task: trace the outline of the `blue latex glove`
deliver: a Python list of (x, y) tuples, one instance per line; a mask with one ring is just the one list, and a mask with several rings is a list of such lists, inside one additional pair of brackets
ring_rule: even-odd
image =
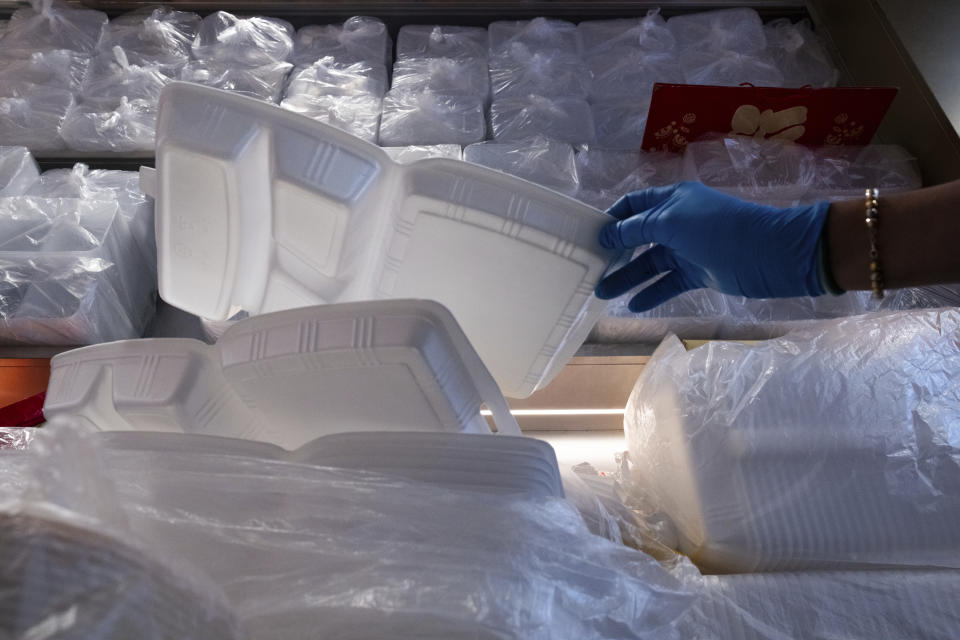
[(661, 274), (667, 274), (641, 290), (629, 303), (629, 310), (636, 312), (646, 311), (688, 290), (708, 287), (723, 293), (758, 298), (817, 296), (826, 292), (818, 268), (818, 245), (829, 208), (829, 202), (784, 209), (750, 203), (721, 193), (696, 182), (682, 182), (670, 186), (650, 188), (623, 196), (607, 212), (618, 220), (601, 229), (600, 244), (609, 249), (627, 249), (657, 243), (629, 263), (606, 277), (596, 286), (596, 295), (604, 300), (617, 297)]

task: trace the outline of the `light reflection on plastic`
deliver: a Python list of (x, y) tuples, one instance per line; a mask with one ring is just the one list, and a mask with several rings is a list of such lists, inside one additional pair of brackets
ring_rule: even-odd
[[(515, 409), (510, 412), (516, 416), (561, 416), (570, 415), (574, 416), (579, 415), (623, 415), (626, 409)], [(491, 415), (491, 411), (485, 409), (480, 411), (481, 415), (487, 416)]]

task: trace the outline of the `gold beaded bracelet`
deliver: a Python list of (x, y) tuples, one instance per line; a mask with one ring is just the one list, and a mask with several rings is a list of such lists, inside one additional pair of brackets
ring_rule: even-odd
[(880, 262), (878, 237), (879, 223), (878, 207), (879, 191), (875, 188), (870, 188), (865, 190), (865, 220), (868, 232), (870, 260), (869, 264), (871, 287), (874, 299), (882, 299), (884, 295), (884, 285), (883, 274)]

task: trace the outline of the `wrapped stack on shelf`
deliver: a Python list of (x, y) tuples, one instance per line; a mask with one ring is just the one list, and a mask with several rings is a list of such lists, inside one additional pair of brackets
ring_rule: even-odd
[(392, 87), (385, 98), (380, 133), (380, 143), (386, 146), (455, 144), (464, 145), (481, 141), (486, 137), (485, 108), (489, 101), (490, 87), (487, 66), (487, 30), (477, 27), (407, 25), (398, 33), (397, 60), (394, 65)]
[(538, 135), (575, 145), (593, 142), (596, 136), (593, 118), (586, 100), (590, 93), (591, 74), (581, 55), (580, 36), (574, 23), (544, 18), (528, 21), (501, 21), (490, 24), (489, 69), (493, 99), (490, 110), (490, 126), (493, 139), (499, 142), (517, 141)]
[(658, 12), (653, 10), (645, 18), (581, 22), (578, 26), (586, 62), (593, 79), (590, 102), (597, 133), (597, 144), (604, 148), (637, 150), (641, 146), (652, 88), (654, 82), (683, 83), (685, 78), (675, 58), (675, 38)]
[(682, 159), (679, 155), (664, 153), (649, 153), (641, 151), (613, 150), (594, 148), (592, 145), (579, 151), (576, 157), (576, 168), (581, 187), (576, 198), (604, 211), (611, 206), (623, 195), (629, 192), (650, 187), (668, 185), (680, 180), (682, 173)]
[(292, 60), (295, 65), (283, 95), (282, 107), (343, 129), (370, 142), (376, 142), (383, 96), (388, 88), (387, 72), (391, 57), (392, 43), (385, 25), (378, 19), (357, 16), (337, 25), (312, 25), (301, 28), (295, 35)]
[[(71, 170), (54, 170), (37, 177), (35, 166), (24, 149), (0, 148), (0, 168), (13, 155), (19, 168), (1, 189), (0, 205), (0, 344), (57, 345), (87, 344), (141, 336), (152, 312), (156, 287), (156, 250), (153, 238), (153, 205), (139, 190), (137, 173), (114, 171), (90, 171), (82, 164)], [(0, 181), (7, 179), (0, 169)]]
[(293, 27), (284, 20), (262, 17), (240, 18), (222, 10), (205, 17), (199, 26), (191, 48), (193, 59), (180, 72), (179, 79), (231, 91), (270, 102), (279, 102), (285, 80), (293, 65), (287, 61), (293, 51)]
[(159, 8), (131, 13), (111, 21), (103, 32), (97, 54), (92, 58), (78, 92), (77, 102), (67, 113), (61, 128), (61, 135), (69, 148), (82, 151), (131, 151), (152, 148), (154, 139), (157, 100), (164, 85), (176, 78), (190, 58), (190, 45), (195, 36), (201, 18), (195, 14)]
[(403, 147), (383, 147), (384, 151), (389, 155), (392, 160), (399, 163), (408, 163), (427, 158), (446, 158), (458, 160), (463, 160), (463, 150), (459, 145), (451, 144), (444, 144), (440, 145), (409, 146)]
[(579, 187), (574, 150), (571, 145), (540, 136), (516, 142), (486, 142), (469, 145), (464, 150), (464, 160), (496, 169), (572, 196), (577, 194)]

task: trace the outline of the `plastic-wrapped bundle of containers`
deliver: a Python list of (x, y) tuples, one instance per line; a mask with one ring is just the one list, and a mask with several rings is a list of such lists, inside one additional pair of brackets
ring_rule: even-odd
[(569, 195), (577, 194), (579, 184), (573, 146), (539, 136), (519, 142), (484, 142), (467, 146), (464, 151), (464, 160), (496, 169)]
[(387, 72), (390, 61), (392, 44), (384, 24), (375, 18), (352, 17), (340, 25), (313, 25), (301, 28), (295, 36), (292, 60), (296, 65), (284, 92), (282, 107), (345, 130), (370, 142), (376, 142), (383, 97), (387, 89)]
[(88, 172), (81, 164), (74, 170), (54, 170), (28, 183), (35, 173), (27, 160), (26, 165), (6, 187), (14, 192), (0, 198), (0, 223), (4, 228), (0, 259), (0, 341), (7, 344), (78, 345), (140, 336), (153, 310), (156, 279), (152, 223), (152, 204), (137, 189), (137, 174), (109, 171)]

